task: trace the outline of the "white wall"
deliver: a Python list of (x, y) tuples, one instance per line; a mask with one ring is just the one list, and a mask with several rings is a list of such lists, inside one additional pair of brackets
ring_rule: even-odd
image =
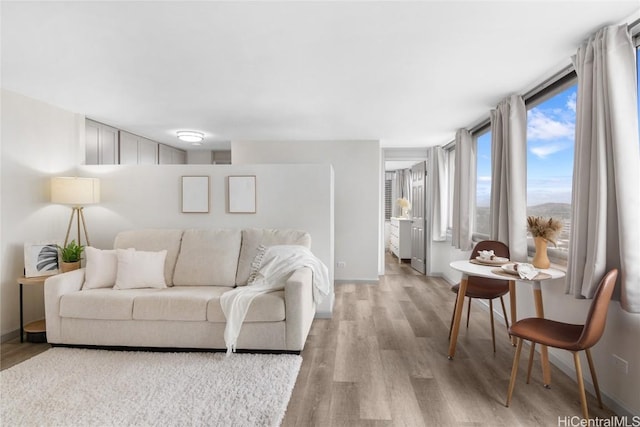
[[(24, 272), (23, 251), (24, 243), (60, 238), (60, 230), (50, 220), (52, 215), (69, 214), (66, 210), (48, 204), (48, 176), (65, 174), (74, 168), (80, 157), (80, 135), (84, 128), (84, 117), (3, 89), (1, 93), (1, 184), (0, 244), (1, 248), (0, 265), (1, 286), (0, 291), (0, 323), (2, 334), (17, 330), (19, 326), (19, 288), (15, 279)], [(43, 307), (42, 288), (28, 285), (25, 289), (25, 298), (31, 302), (25, 305), (25, 320), (42, 319)]]
[[(333, 172), (330, 165), (290, 164), (286, 165), (156, 165), (106, 166), (80, 166), (78, 175), (100, 177), (102, 198), (100, 205), (85, 207), (85, 218), (88, 224), (92, 245), (102, 248), (112, 248), (114, 235), (120, 230), (144, 228), (289, 228), (305, 230), (312, 235), (312, 251), (329, 267), (330, 277), (333, 282), (333, 182)], [(257, 205), (256, 214), (226, 214), (226, 177), (231, 175), (256, 175)], [(204, 175), (210, 177), (210, 210), (209, 214), (181, 213), (181, 177), (186, 175)], [(324, 300), (318, 309), (319, 316), (329, 316), (333, 306), (333, 296)]]
[(335, 262), (346, 262), (345, 268), (335, 268), (335, 280), (346, 281), (378, 281), (378, 258), (379, 244), (382, 240), (381, 234), (381, 192), (380, 188), (381, 164), (381, 153), (379, 141), (270, 141), (249, 142), (245, 141), (232, 141), (232, 159), (234, 165), (258, 163), (319, 163), (332, 164), (335, 172)]
[[(640, 356), (640, 315), (628, 313), (621, 309), (619, 302), (612, 301), (609, 308), (606, 329), (601, 341), (591, 350), (601, 390), (604, 394), (605, 403), (618, 413), (640, 415)], [(565, 279), (543, 282), (542, 289), (545, 317), (560, 321), (577, 324), (584, 323), (592, 300), (577, 300), (564, 292), (565, 286)], [(450, 240), (445, 242), (432, 242), (432, 274), (441, 275), (453, 283), (457, 283), (462, 275), (448, 267), (451, 261), (459, 259), (468, 259), (470, 252), (463, 252), (453, 248)], [(532, 288), (525, 284), (519, 284), (517, 290), (517, 306), (518, 318), (535, 317), (535, 310)], [(572, 355), (568, 352), (549, 348), (551, 361), (575, 380), (575, 373)], [(629, 362), (629, 372), (625, 375), (614, 368), (612, 354), (616, 354)], [(585, 358), (581, 356), (585, 381), (590, 384), (591, 380)], [(496, 306), (496, 316), (502, 319), (502, 314)], [(505, 303), (509, 313), (509, 301), (507, 297)], [(452, 293), (451, 310), (454, 302)], [(540, 376), (539, 363), (537, 367)]]
[[(2, 91), (1, 226), (0, 230), (2, 253), (0, 260), (1, 279), (0, 324), (2, 336), (13, 335), (19, 327), (19, 288), (15, 281), (24, 268), (23, 249), (25, 242), (64, 239), (70, 211), (69, 207), (49, 204), (49, 180), (51, 176), (72, 175), (101, 177), (102, 199), (100, 204), (85, 207), (85, 216), (92, 245), (101, 248), (112, 248), (114, 235), (121, 230), (148, 227), (203, 228), (234, 227), (296, 228), (308, 231), (312, 237), (312, 251), (328, 265), (333, 278), (333, 172), (330, 165), (181, 165), (77, 166), (82, 159), (81, 148), (84, 138), (84, 117), (14, 93)], [(226, 175), (249, 175), (257, 176), (257, 214), (227, 214), (225, 210)], [(181, 214), (180, 193), (182, 175), (207, 175), (211, 177), (211, 209), (209, 214)], [(44, 310), (41, 287), (31, 287), (25, 291), (25, 323), (43, 318)], [(333, 299), (326, 299), (318, 309), (319, 315), (330, 315)]]

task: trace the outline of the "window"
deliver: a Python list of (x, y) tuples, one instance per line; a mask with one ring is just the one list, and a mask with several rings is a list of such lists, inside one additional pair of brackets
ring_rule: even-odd
[(480, 234), (488, 237), (490, 233), (490, 207), (491, 185), (491, 130), (482, 131), (475, 137), (476, 145), (476, 156), (477, 160), (476, 169), (476, 214), (474, 228), (474, 233)]
[(539, 96), (528, 105), (527, 124), (527, 215), (550, 217), (562, 220), (563, 228), (558, 238), (557, 248), (566, 255), (571, 227), (571, 200), (575, 137), (576, 102), (577, 88), (576, 79), (571, 77)]

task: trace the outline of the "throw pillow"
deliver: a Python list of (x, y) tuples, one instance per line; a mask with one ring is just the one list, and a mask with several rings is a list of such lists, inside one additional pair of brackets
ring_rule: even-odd
[(86, 261), (85, 280), (82, 289), (112, 288), (116, 282), (117, 263), (117, 256), (115, 250), (101, 250), (89, 246), (84, 249)]
[(117, 249), (117, 258), (118, 262), (116, 278), (114, 289), (158, 288), (166, 288), (164, 273), (164, 269), (167, 250), (155, 252), (145, 251), (138, 251), (132, 248), (127, 249)]

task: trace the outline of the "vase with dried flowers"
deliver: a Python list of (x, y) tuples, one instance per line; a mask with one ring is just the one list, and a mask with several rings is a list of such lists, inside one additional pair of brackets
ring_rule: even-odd
[(547, 242), (550, 242), (557, 246), (555, 238), (563, 226), (561, 221), (551, 218), (546, 219), (541, 217), (529, 216), (527, 218), (527, 228), (533, 237), (536, 251), (532, 263), (534, 267), (544, 269), (549, 268), (550, 265), (550, 261), (547, 254)]
[(405, 198), (398, 198), (397, 200), (397, 204), (401, 207), (402, 213), (401, 217), (404, 218), (408, 218), (409, 216), (409, 212), (411, 207), (411, 203)]

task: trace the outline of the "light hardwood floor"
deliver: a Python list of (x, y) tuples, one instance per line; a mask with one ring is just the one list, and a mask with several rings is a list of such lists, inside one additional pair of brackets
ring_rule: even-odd
[[(452, 362), (447, 359), (448, 330), (455, 297), (444, 280), (419, 275), (405, 263), (399, 265), (395, 259), (387, 257), (387, 272), (378, 285), (346, 284), (336, 286), (336, 302), (333, 319), (315, 319), (303, 355), (303, 363), (282, 426), (558, 426), (558, 417), (580, 416), (580, 405), (575, 381), (553, 366), (552, 389), (542, 387), (539, 360), (536, 356), (531, 384), (525, 384), (527, 351), (523, 351), (518, 379), (510, 409), (504, 406), (514, 349), (509, 343), (504, 325), (496, 324), (497, 353), (492, 352), (488, 313), (473, 305), (469, 330), (461, 328), (456, 357)], [(49, 348), (48, 344), (20, 343), (18, 339), (0, 345), (0, 368), (5, 369)], [(593, 396), (588, 395), (590, 416), (604, 418), (613, 415), (610, 411), (599, 409)]]
[[(420, 276), (405, 263), (401, 265), (388, 255), (386, 273), (378, 285), (348, 284), (336, 285), (336, 302), (333, 319), (315, 319), (303, 353), (303, 362), (284, 421), (284, 426), (558, 426), (558, 417), (581, 415), (576, 382), (553, 366), (551, 390), (543, 388), (539, 357), (535, 359), (531, 383), (525, 384), (528, 351), (524, 351), (511, 407), (504, 406), (515, 347), (511, 347), (504, 325), (496, 324), (496, 354), (492, 350), (488, 313), (473, 305), (469, 330), (462, 327), (454, 361), (447, 360), (449, 326), (455, 297), (445, 280)], [(598, 408), (595, 398), (588, 395), (590, 417), (610, 417), (612, 412)]]

